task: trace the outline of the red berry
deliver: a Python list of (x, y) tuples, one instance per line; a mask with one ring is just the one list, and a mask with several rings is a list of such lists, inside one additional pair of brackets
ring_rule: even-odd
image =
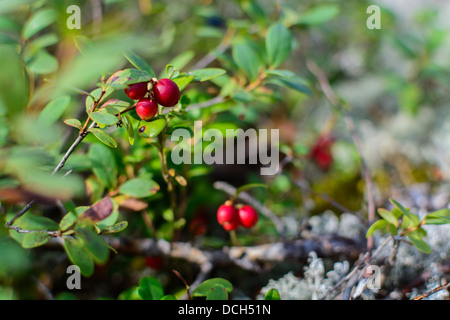
[(165, 107), (171, 107), (177, 104), (180, 98), (180, 91), (176, 83), (170, 79), (164, 78), (159, 80), (153, 87), (154, 96), (156, 101), (161, 105)]
[(144, 98), (146, 94), (148, 89), (147, 87), (147, 83), (146, 82), (143, 82), (139, 83), (133, 84), (124, 89), (124, 90), (127, 96), (132, 99), (134, 100), (138, 100)]
[(334, 140), (331, 136), (327, 135), (322, 135), (324, 136), (319, 137), (315, 143), (312, 147), (309, 155), (320, 168), (324, 170), (328, 170), (330, 166), (331, 166), (333, 162), (333, 158), (331, 150), (332, 145)]
[(160, 256), (147, 256), (145, 259), (145, 264), (149, 267), (153, 269), (157, 270), (161, 269), (164, 263), (163, 258)]
[(137, 102), (136, 108), (136, 112), (141, 119), (147, 121), (154, 117), (158, 111), (158, 105), (155, 101), (148, 99), (142, 99)]
[(238, 211), (233, 205), (232, 203), (228, 202), (225, 203), (218, 208), (217, 215), (217, 219), (219, 223), (225, 230), (230, 231), (238, 228), (240, 224), (240, 221)]
[(250, 228), (254, 226), (257, 222), (259, 217), (257, 212), (252, 206), (248, 205), (245, 205), (240, 208), (239, 207), (238, 214), (239, 214), (240, 222), (245, 228)]

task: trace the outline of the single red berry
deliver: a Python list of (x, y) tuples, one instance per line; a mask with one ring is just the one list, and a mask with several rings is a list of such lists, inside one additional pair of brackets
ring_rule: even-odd
[(176, 105), (180, 98), (180, 91), (176, 83), (170, 79), (164, 78), (159, 80), (153, 87), (154, 96), (157, 103), (165, 107), (171, 107)]
[(257, 222), (259, 218), (257, 211), (251, 206), (249, 205), (245, 205), (240, 208), (239, 208), (238, 212), (240, 220), (241, 225), (245, 227), (246, 228), (250, 228), (254, 226)]
[(230, 231), (238, 228), (240, 224), (240, 221), (238, 211), (233, 205), (231, 202), (227, 201), (227, 202), (219, 207), (217, 213), (217, 219), (219, 223), (226, 231)]
[(138, 101), (136, 105), (136, 112), (141, 119), (147, 121), (154, 117), (157, 114), (158, 110), (158, 104), (154, 101), (146, 98)]
[(147, 256), (145, 259), (145, 264), (149, 267), (153, 269), (158, 270), (162, 268), (164, 263), (163, 258), (160, 256)]
[(328, 170), (333, 162), (333, 158), (331, 149), (334, 142), (334, 138), (328, 135), (324, 135), (319, 137), (312, 147), (310, 152), (308, 156), (313, 159), (316, 164), (323, 170)]
[(148, 90), (146, 82), (142, 82), (140, 83), (132, 84), (126, 88), (124, 90), (127, 96), (132, 99), (134, 100), (138, 100), (144, 98)]

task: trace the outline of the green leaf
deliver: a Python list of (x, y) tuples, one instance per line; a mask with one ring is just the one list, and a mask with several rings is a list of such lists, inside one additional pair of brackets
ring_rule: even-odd
[[(45, 217), (32, 214), (26, 214), (15, 220), (14, 225), (19, 227), (25, 230), (40, 230), (57, 231), (58, 227), (57, 223), (51, 219)], [(17, 232), (11, 229), (9, 232), (11, 237), (15, 240), (22, 245), (24, 238), (26, 234)], [(9, 220), (13, 218), (13, 214), (8, 214), (6, 218)]]
[(251, 46), (245, 43), (238, 43), (232, 47), (232, 55), (234, 60), (238, 66), (240, 68), (245, 71), (251, 81), (257, 80), (260, 65), (259, 63), (259, 59), (254, 50)]
[(233, 289), (233, 287), (231, 283), (227, 280), (222, 278), (212, 278), (203, 282), (198, 286), (194, 289), (193, 294), (194, 297), (204, 297), (208, 295), (208, 294), (215, 285), (219, 285), (225, 288), (226, 292), (230, 293)]
[(278, 290), (271, 288), (265, 295), (264, 300), (281, 300), (280, 294), (279, 294)]
[(382, 219), (375, 221), (368, 229), (366, 233), (366, 238), (370, 237), (376, 230), (378, 230), (386, 228), (387, 224), (386, 220), (380, 220)]
[(437, 225), (446, 224), (450, 223), (450, 209), (440, 209), (442, 210), (435, 211), (425, 216), (424, 220), (426, 225)]
[(131, 120), (129, 116), (127, 115), (122, 115), (121, 118), (123, 124), (127, 132), (130, 145), (133, 145), (134, 143), (135, 138), (135, 134)]
[(22, 244), (23, 248), (32, 248), (40, 246), (46, 243), (51, 237), (46, 231), (40, 230), (41, 231), (36, 231), (28, 233), (24, 236)]
[(46, 50), (40, 50), (31, 60), (27, 61), (27, 66), (30, 72), (38, 74), (47, 74), (55, 72), (58, 68), (59, 63), (57, 59), (53, 55), (49, 54)]
[(163, 296), (160, 300), (177, 300), (175, 296), (173, 295), (167, 295)]
[(107, 81), (106, 83), (109, 84), (126, 84), (128, 85), (136, 83), (145, 82), (149, 82), (154, 76), (150, 73), (146, 71), (131, 68), (129, 69), (124, 69), (116, 72), (112, 75), (110, 77)]
[(216, 283), (215, 284), (211, 286), (210, 290), (206, 296), (206, 300), (227, 300), (228, 298), (228, 294), (226, 289), (223, 285)]
[(294, 72), (287, 70), (274, 69), (272, 70), (266, 70), (265, 73), (270, 75), (279, 76), (285, 78), (291, 78), (296, 77), (296, 74)]
[(60, 221), (59, 226), (59, 230), (64, 231), (65, 231), (74, 225), (78, 219), (77, 215), (73, 212), (68, 212)]
[(396, 207), (405, 215), (406, 215), (413, 225), (418, 225), (420, 222), (420, 218), (416, 215), (412, 213), (407, 209), (405, 208), (399, 203), (395, 200), (394, 199), (390, 199), (390, 202)]
[(409, 232), (407, 235), (408, 238), (415, 247), (421, 251), (428, 254), (431, 253), (431, 249), (427, 243), (422, 239), (422, 236), (420, 232), (414, 231), (413, 232)]
[(128, 102), (116, 99), (111, 99), (103, 103), (101, 107), (101, 111), (103, 111), (107, 113), (116, 115), (123, 112), (125, 110), (130, 107), (130, 103)]
[(88, 156), (91, 161), (92, 165), (92, 169), (99, 182), (105, 186), (109, 188), (115, 188), (117, 184), (117, 177), (118, 171), (117, 164), (115, 160), (114, 155), (111, 149), (101, 144), (97, 143), (92, 145), (89, 151)]
[(312, 26), (321, 24), (326, 22), (332, 19), (338, 15), (340, 10), (338, 6), (333, 4), (328, 4), (324, 5), (320, 5), (310, 9), (306, 12), (301, 15), (299, 21), (300, 24), (305, 25)]
[(147, 123), (139, 128), (139, 134), (145, 137), (153, 138), (159, 135), (165, 128), (167, 123), (165, 118), (159, 118), (157, 119)]
[(90, 113), (90, 117), (100, 126), (110, 126), (118, 123), (119, 120), (118, 117), (112, 114), (108, 113), (104, 111), (98, 111)]
[(68, 125), (76, 128), (80, 130), (82, 129), (82, 125), (80, 121), (77, 119), (68, 119), (64, 120), (64, 123)]
[(143, 300), (160, 300), (164, 295), (164, 291), (162, 286), (160, 282), (157, 278), (150, 276), (149, 276), (141, 278), (139, 283), (138, 292), (139, 294)]
[(180, 91), (181, 91), (185, 88), (194, 80), (195, 76), (193, 75), (189, 75), (183, 74), (185, 75), (180, 75), (172, 79), (177, 85)]
[(142, 58), (133, 52), (129, 51), (124, 54), (124, 55), (127, 60), (135, 67), (138, 69), (146, 72), (153, 77), (155, 77), (155, 73), (149, 64)]
[(101, 141), (101, 142), (110, 147), (115, 148), (119, 145), (117, 143), (110, 135), (98, 128), (92, 128), (88, 130), (90, 132)]
[(91, 276), (94, 271), (94, 261), (92, 257), (84, 247), (80, 240), (72, 237), (64, 237), (64, 247), (67, 254), (69, 258), (72, 263), (80, 268), (81, 274), (87, 277)]
[(205, 68), (201, 69), (198, 69), (190, 72), (189, 74), (194, 75), (195, 79), (193, 80), (202, 82), (213, 79), (226, 73), (227, 72), (223, 69), (219, 68)]
[(75, 236), (79, 239), (81, 243), (84, 247), (92, 256), (95, 262), (102, 264), (106, 263), (109, 257), (109, 249), (105, 241), (95, 231), (92, 225), (85, 224), (81, 225), (77, 224), (74, 230), (75, 232)]
[(284, 62), (289, 55), (291, 51), (291, 45), (292, 39), (290, 31), (284, 25), (280, 23), (276, 23), (270, 27), (266, 35), (265, 44), (270, 66), (274, 68), (278, 67), (282, 62)]
[(69, 105), (71, 100), (71, 96), (61, 96), (49, 102), (39, 114), (38, 121), (43, 122), (49, 125), (53, 124), (62, 116)]
[(268, 80), (267, 82), (270, 83), (284, 87), (288, 87), (289, 88), (305, 94), (312, 97), (312, 93), (308, 87), (304, 80), (298, 77), (293, 77), (295, 78), (273, 78)]
[(43, 9), (38, 11), (32, 15), (30, 19), (26, 22), (22, 31), (22, 34), (25, 39), (28, 39), (56, 21), (57, 16), (56, 12), (52, 9)]
[(156, 182), (150, 179), (135, 178), (125, 182), (125, 183), (120, 186), (119, 191), (120, 193), (128, 195), (132, 197), (138, 198), (142, 198), (147, 197), (154, 194), (159, 191), (160, 187)]
[(399, 224), (399, 222), (397, 218), (389, 211), (385, 209), (381, 208), (380, 207), (377, 211), (380, 216), (389, 223), (397, 227)]
[(117, 233), (122, 231), (127, 228), (128, 224), (128, 222), (126, 221), (122, 221), (110, 226), (109, 226), (104, 229), (102, 229), (102, 234)]

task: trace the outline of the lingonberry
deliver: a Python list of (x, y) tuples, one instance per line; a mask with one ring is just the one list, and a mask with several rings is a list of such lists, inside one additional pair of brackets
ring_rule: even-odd
[(180, 91), (176, 83), (170, 79), (166, 78), (162, 78), (164, 79), (159, 79), (157, 83), (153, 87), (154, 97), (157, 103), (164, 107), (171, 107), (176, 105), (180, 98)]
[(142, 82), (140, 83), (132, 84), (128, 86), (128, 87), (124, 89), (125, 92), (128, 97), (134, 100), (138, 100), (144, 98), (148, 90), (147, 88), (147, 84), (146, 82)]
[(313, 159), (313, 160), (317, 165), (319, 167), (323, 170), (328, 170), (333, 162), (333, 158), (331, 149), (334, 141), (333, 137), (329, 135), (321, 135), (317, 140), (312, 147), (308, 157)]
[(217, 215), (217, 219), (220, 225), (227, 231), (229, 231), (234, 230), (238, 228), (240, 224), (240, 221), (238, 211), (234, 206), (232, 202), (228, 201), (222, 205), (218, 208)]
[(240, 220), (240, 224), (244, 227), (246, 228), (250, 228), (254, 226), (257, 222), (259, 218), (257, 211), (251, 206), (249, 205), (244, 205), (238, 209), (238, 213)]
[(141, 119), (147, 121), (154, 117), (158, 111), (158, 105), (155, 101), (145, 98), (140, 100), (139, 100), (136, 105), (136, 112)]
[(162, 268), (164, 263), (164, 261), (162, 257), (158, 255), (156, 256), (147, 256), (145, 259), (145, 264), (149, 267), (153, 269), (158, 270)]

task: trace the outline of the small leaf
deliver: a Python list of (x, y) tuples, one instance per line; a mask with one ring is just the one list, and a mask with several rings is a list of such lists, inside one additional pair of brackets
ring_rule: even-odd
[(308, 26), (318, 25), (326, 22), (336, 17), (339, 13), (339, 7), (333, 4), (320, 5), (309, 10), (300, 16), (299, 23), (303, 25), (310, 25)]
[(427, 243), (423, 240), (421, 234), (418, 232), (414, 231), (407, 234), (408, 239), (409, 239), (414, 246), (421, 251), (428, 254), (431, 253), (431, 249)]
[(289, 55), (291, 51), (291, 45), (292, 39), (290, 31), (284, 25), (280, 23), (276, 23), (270, 27), (267, 33), (265, 41), (266, 49), (269, 61), (269, 65), (274, 68), (278, 67)]
[(123, 221), (117, 223), (102, 230), (102, 234), (117, 233), (122, 231), (127, 228), (128, 224), (128, 222), (127, 221)]
[(387, 224), (386, 220), (384, 220), (380, 219), (380, 220), (375, 221), (368, 229), (366, 233), (366, 238), (370, 237), (376, 230), (379, 230), (384, 228), (388, 225)]
[(99, 112), (94, 112), (90, 113), (90, 117), (99, 125), (110, 126), (115, 124), (119, 121), (118, 117), (112, 114), (102, 111), (97, 111)]
[(296, 77), (296, 74), (294, 72), (287, 70), (274, 69), (272, 70), (266, 70), (265, 73), (270, 75), (279, 76), (285, 78), (291, 78)]
[(80, 219), (86, 219), (94, 223), (100, 222), (110, 216), (113, 211), (114, 207), (113, 203), (110, 197), (106, 197), (93, 205), (88, 209), (81, 214)]
[(117, 142), (109, 135), (105, 132), (98, 128), (92, 128), (88, 131), (94, 134), (101, 142), (110, 147), (115, 148), (118, 146)]
[(175, 296), (173, 295), (167, 295), (163, 296), (160, 300), (177, 300)]
[(227, 72), (223, 69), (219, 68), (205, 68), (201, 69), (198, 69), (190, 72), (189, 74), (194, 75), (195, 79), (193, 80), (202, 82), (213, 79), (226, 73)]
[(276, 78), (270, 79), (266, 82), (281, 86), (290, 88), (297, 91), (305, 94), (312, 97), (312, 93), (303, 79), (296, 77), (294, 78)]
[(27, 62), (27, 66), (29, 70), (33, 73), (40, 74), (47, 74), (55, 72), (58, 68), (58, 60), (54, 56), (50, 54), (45, 50), (41, 50), (31, 59)]
[(265, 295), (264, 300), (281, 300), (280, 294), (279, 294), (278, 290), (271, 288)]
[[(159, 135), (165, 128), (167, 123), (165, 118), (159, 118), (150, 122), (149, 122), (143, 126), (140, 127), (139, 132), (142, 135), (146, 137), (153, 138)], [(146, 128), (141, 132), (142, 127)]]
[(50, 125), (56, 122), (64, 113), (71, 101), (71, 96), (61, 96), (49, 102), (39, 114), (38, 120), (47, 124)]
[(101, 107), (101, 111), (103, 111), (107, 113), (116, 115), (123, 112), (124, 111), (129, 108), (130, 104), (129, 102), (124, 101), (116, 99), (111, 99), (103, 103)]
[(68, 125), (76, 128), (80, 130), (82, 129), (82, 125), (80, 121), (77, 119), (68, 119), (64, 120), (64, 123)]
[(32, 248), (40, 246), (46, 243), (51, 237), (47, 232), (43, 230), (38, 230), (40, 231), (36, 231), (28, 233), (24, 236), (22, 244), (23, 248)]
[(162, 286), (160, 282), (157, 278), (150, 276), (149, 276), (141, 278), (139, 283), (138, 292), (142, 299), (145, 300), (157, 300), (161, 299), (164, 295), (164, 291)]
[(142, 198), (147, 197), (154, 194), (159, 191), (160, 187), (156, 182), (150, 179), (135, 178), (130, 180), (129, 180), (120, 186), (119, 191), (120, 193), (125, 194), (132, 197), (138, 198)]
[(225, 289), (228, 293), (232, 291), (233, 287), (231, 283), (227, 280), (222, 278), (212, 278), (203, 282), (198, 286), (195, 288), (193, 292), (193, 296), (198, 297), (203, 297), (208, 295), (211, 290), (212, 287), (216, 285), (220, 285), (225, 288)]
[(76, 214), (73, 212), (69, 212), (62, 218), (59, 224), (59, 230), (61, 231), (65, 231), (71, 227), (75, 224), (78, 218)]
[(225, 288), (225, 287), (220, 284), (216, 283), (210, 288), (210, 290), (206, 296), (206, 300), (227, 300), (228, 298), (228, 294)]
[(232, 49), (232, 54), (233, 58), (236, 63), (241, 69), (245, 71), (249, 78), (253, 81), (257, 79), (260, 65), (259, 66), (259, 61), (258, 57), (251, 46), (247, 44), (243, 43), (239, 43), (234, 45)]
[(155, 77), (155, 73), (149, 64), (142, 58), (133, 52), (129, 51), (124, 54), (124, 55), (127, 60), (134, 66), (138, 69), (144, 71), (148, 73), (153, 77)]
[(429, 214), (424, 218), (425, 224), (430, 225), (437, 225), (446, 224), (450, 223), (450, 209), (440, 209), (442, 210), (435, 211)]
[(94, 260), (88, 252), (84, 247), (80, 240), (70, 237), (64, 237), (64, 247), (67, 254), (69, 258), (72, 263), (80, 268), (80, 272), (85, 276), (88, 277), (92, 275), (94, 271)]
[(193, 81), (195, 77), (194, 75), (189, 75), (183, 74), (185, 75), (180, 75), (175, 78), (172, 79), (177, 85), (180, 91), (181, 91), (187, 87), (187, 85)]
[(135, 138), (135, 134), (130, 117), (127, 115), (122, 115), (121, 118), (123, 124), (127, 132), (130, 145), (133, 145), (134, 143)]
[(420, 218), (416, 215), (412, 213), (407, 209), (403, 207), (400, 203), (393, 199), (390, 199), (390, 202), (394, 204), (403, 214), (407, 216), (413, 225), (418, 225), (420, 222)]
[(76, 236), (80, 241), (84, 247), (92, 256), (95, 261), (100, 264), (104, 264), (108, 260), (109, 254), (109, 249), (102, 237), (97, 234), (94, 229), (92, 225), (77, 225), (74, 230)]
[(266, 188), (267, 190), (268, 186), (265, 184), (257, 183), (254, 183), (250, 184), (244, 185), (236, 189), (235, 196), (235, 197), (240, 193), (247, 190), (255, 188)]
[(22, 31), (22, 34), (25, 39), (28, 39), (56, 21), (57, 16), (56, 12), (52, 9), (43, 9), (38, 11), (32, 15), (30, 19), (26, 22)]
[(389, 211), (385, 209), (381, 208), (380, 207), (377, 211), (380, 216), (389, 223), (397, 227), (399, 224), (398, 219)]
[(126, 85), (143, 82), (148, 82), (155, 76), (150, 73), (146, 71), (130, 68), (131, 69), (126, 69), (120, 70), (116, 72), (112, 75), (110, 77), (107, 81), (106, 83), (109, 84), (128, 84)]

